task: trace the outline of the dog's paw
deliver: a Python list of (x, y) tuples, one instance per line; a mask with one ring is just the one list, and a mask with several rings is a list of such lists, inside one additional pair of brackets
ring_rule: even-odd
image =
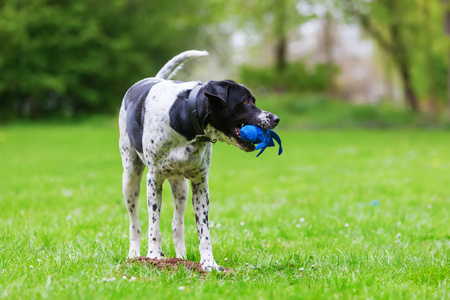
[(139, 257), (141, 256), (140, 254), (140, 250), (138, 249), (130, 249), (128, 254), (128, 258), (132, 259), (131, 258)]
[(176, 247), (175, 246), (176, 254), (176, 258), (185, 259), (186, 259), (187, 255), (186, 249), (184, 245), (183, 243), (183, 245)]
[(163, 250), (149, 250), (147, 254), (147, 257), (153, 259), (160, 259), (164, 257), (164, 255), (162, 251)]
[(201, 264), (201, 265), (204, 271), (208, 272), (212, 272), (214, 270), (218, 272), (224, 272), (225, 270), (225, 268), (221, 266), (219, 266), (214, 260), (212, 263), (207, 261), (202, 263)]

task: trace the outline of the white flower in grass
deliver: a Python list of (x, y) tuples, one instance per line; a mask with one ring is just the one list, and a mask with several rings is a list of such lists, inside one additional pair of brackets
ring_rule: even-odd
[(399, 243), (400, 241), (401, 233), (398, 233), (396, 236), (396, 238), (395, 243)]
[(240, 226), (244, 226), (245, 224), (245, 222), (241, 221), (240, 224)]
[(62, 193), (64, 197), (72, 197), (73, 193), (71, 190), (67, 189), (62, 189)]
[(305, 222), (305, 218), (301, 217), (303, 218), (300, 218), (300, 222), (302, 223)]
[(136, 281), (136, 278), (134, 277), (132, 277), (131, 276), (130, 281)]
[(32, 269), (34, 268), (32, 265), (28, 266)]
[(427, 206), (428, 209), (432, 209), (432, 204), (430, 202)]
[(117, 279), (114, 277), (110, 278), (103, 278), (102, 281), (111, 282), (111, 281), (115, 281)]
[(348, 227), (350, 226), (349, 223), (344, 223), (346, 224), (343, 226)]
[(177, 288), (179, 289), (177, 290), (185, 290), (185, 286), (181, 286)]
[(127, 279), (127, 276), (123, 275), (125, 276), (121, 277), (125, 280)]

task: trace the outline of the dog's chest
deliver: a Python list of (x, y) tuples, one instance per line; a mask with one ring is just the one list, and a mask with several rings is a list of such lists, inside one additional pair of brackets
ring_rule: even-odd
[(173, 130), (170, 125), (169, 112), (172, 105), (180, 92), (192, 87), (195, 83), (189, 83), (177, 84), (164, 82), (155, 86), (150, 92), (146, 99), (145, 108), (145, 116), (143, 136), (143, 152), (140, 157), (148, 167), (166, 177), (182, 175), (186, 177), (195, 177), (197, 173), (203, 171), (209, 167), (211, 156), (211, 145), (203, 143), (200, 144), (193, 141), (188, 141), (182, 136)]
[(211, 144), (204, 144), (200, 146), (189, 143), (187, 144), (179, 144), (174, 141), (165, 141), (165, 142), (144, 148), (144, 152), (141, 157), (147, 167), (157, 173), (167, 178), (175, 176), (183, 176), (187, 178), (195, 178), (200, 174), (208, 170), (211, 160), (211, 155), (212, 149)]

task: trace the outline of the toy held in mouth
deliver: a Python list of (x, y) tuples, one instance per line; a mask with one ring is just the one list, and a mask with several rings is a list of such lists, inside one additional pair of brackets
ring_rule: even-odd
[(257, 154), (257, 158), (267, 147), (271, 147), (275, 146), (274, 139), (276, 140), (279, 145), (278, 155), (281, 155), (283, 151), (280, 138), (274, 131), (269, 129), (265, 130), (259, 127), (252, 125), (244, 125), (240, 130), (240, 135), (242, 139), (246, 142), (251, 142), (249, 143), (257, 144), (255, 150), (261, 149), (261, 151)]

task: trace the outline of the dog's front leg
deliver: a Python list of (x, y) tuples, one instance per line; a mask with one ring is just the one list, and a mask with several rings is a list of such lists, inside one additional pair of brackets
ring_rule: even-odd
[(199, 240), (199, 248), (201, 259), (200, 261), (203, 269), (207, 271), (214, 269), (221, 271), (223, 271), (223, 267), (219, 266), (215, 261), (213, 256), (210, 236), (209, 223), (209, 200), (208, 179), (207, 174), (190, 182), (192, 182), (193, 204), (196, 222)]
[(161, 246), (161, 242), (162, 240), (160, 230), (160, 215), (162, 200), (162, 186), (164, 179), (157, 176), (153, 170), (149, 170), (147, 177), (147, 201), (149, 217), (148, 247), (147, 257), (161, 259), (164, 255)]
[(185, 178), (173, 178), (169, 180), (170, 184), (173, 198), (174, 206), (174, 211), (172, 225), (173, 239), (176, 252), (176, 257), (179, 258), (186, 259), (186, 250), (184, 236), (184, 216), (186, 208), (187, 201), (189, 189), (188, 184), (188, 180)]

